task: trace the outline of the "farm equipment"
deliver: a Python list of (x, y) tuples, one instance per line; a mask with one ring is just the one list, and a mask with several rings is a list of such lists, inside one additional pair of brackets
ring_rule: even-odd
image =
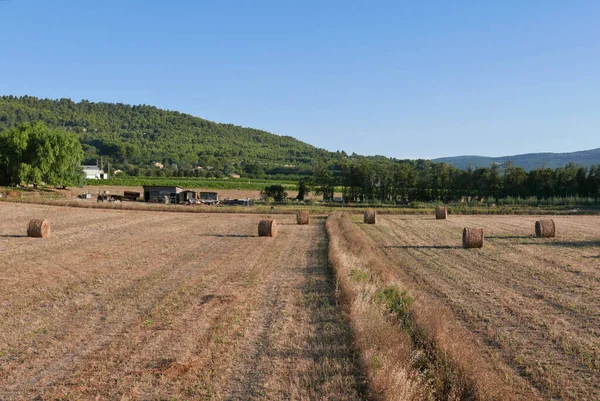
[(123, 196), (118, 195), (114, 194), (99, 194), (97, 197), (97, 202), (120, 202), (123, 200)]
[(235, 199), (226, 198), (223, 202), (224, 205), (235, 206), (254, 206), (254, 200), (249, 198)]

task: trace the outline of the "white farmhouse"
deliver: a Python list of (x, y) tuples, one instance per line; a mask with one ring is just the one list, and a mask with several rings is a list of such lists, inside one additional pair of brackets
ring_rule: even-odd
[(108, 179), (108, 174), (107, 174), (96, 165), (83, 165), (82, 167), (85, 173), (86, 177), (86, 179)]

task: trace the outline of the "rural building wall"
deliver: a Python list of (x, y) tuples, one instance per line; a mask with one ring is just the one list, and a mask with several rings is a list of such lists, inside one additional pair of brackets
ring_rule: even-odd
[(149, 202), (164, 202), (165, 196), (169, 197), (173, 201), (177, 202), (177, 195), (184, 190), (183, 188), (174, 186), (144, 186), (144, 201)]

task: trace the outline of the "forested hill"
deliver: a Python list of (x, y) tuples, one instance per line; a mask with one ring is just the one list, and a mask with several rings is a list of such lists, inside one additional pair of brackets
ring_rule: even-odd
[(266, 171), (271, 174), (297, 172), (311, 169), (313, 160), (320, 158), (332, 159), (337, 155), (315, 147), (288, 136), (279, 136), (260, 130), (213, 122), (179, 112), (163, 110), (150, 106), (90, 102), (85, 100), (77, 103), (69, 99), (52, 100), (26, 96), (21, 97), (1, 96), (0, 101), (0, 131), (27, 122), (42, 121), (52, 128), (61, 128), (78, 133), (84, 150), (86, 162), (91, 163), (103, 157), (103, 162), (111, 162), (111, 168), (119, 168), (136, 175), (156, 169), (155, 163), (164, 164), (163, 173), (192, 175), (196, 171), (212, 171), (219, 174), (240, 173), (259, 175)]
[(432, 161), (437, 162), (450, 163), (460, 169), (464, 169), (470, 164), (472, 168), (483, 167), (489, 167), (494, 163), (501, 164), (510, 160), (516, 167), (522, 167), (527, 171), (533, 170), (545, 166), (551, 168), (563, 167), (572, 162), (577, 165), (588, 166), (600, 164), (600, 148), (596, 149), (567, 153), (534, 153), (518, 155), (498, 157), (470, 156), (465, 156), (449, 157), (434, 159)]

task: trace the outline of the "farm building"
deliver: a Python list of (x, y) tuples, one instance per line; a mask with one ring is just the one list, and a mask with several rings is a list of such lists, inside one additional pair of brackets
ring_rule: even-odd
[(143, 186), (144, 198), (144, 202), (161, 203), (176, 203), (178, 200), (178, 194), (184, 191), (184, 188), (176, 186)]
[(192, 202), (198, 200), (199, 196), (199, 194), (194, 191), (190, 190), (186, 190), (182, 191), (177, 194), (178, 200), (179, 203), (183, 203)]
[(82, 167), (87, 179), (107, 179), (109, 178), (107, 173), (104, 173), (104, 171), (100, 169), (97, 165), (83, 165)]
[(124, 191), (124, 195), (123, 196), (124, 200), (132, 201), (136, 201), (140, 198), (141, 194), (139, 192), (129, 191)]
[(200, 192), (199, 197), (201, 203), (206, 204), (217, 204), (219, 203), (219, 199), (218, 194), (217, 192)]

